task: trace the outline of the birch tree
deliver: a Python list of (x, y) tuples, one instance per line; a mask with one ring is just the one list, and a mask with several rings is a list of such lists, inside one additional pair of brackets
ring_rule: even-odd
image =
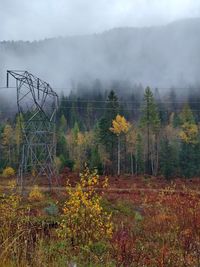
[(127, 134), (130, 128), (130, 125), (125, 118), (125, 117), (118, 115), (117, 115), (115, 119), (112, 122), (112, 127), (110, 127), (110, 131), (117, 135), (118, 139), (118, 155), (117, 174), (120, 175), (120, 160), (121, 150), (120, 141), (122, 134)]

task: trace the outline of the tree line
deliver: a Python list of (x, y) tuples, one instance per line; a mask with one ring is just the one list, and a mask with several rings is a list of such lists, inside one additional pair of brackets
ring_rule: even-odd
[[(140, 175), (146, 174), (156, 176), (160, 175), (170, 179), (174, 177), (195, 177), (200, 175), (200, 136), (199, 131), (200, 111), (198, 108), (199, 93), (194, 90), (190, 91), (184, 101), (180, 101), (181, 98), (172, 90), (161, 96), (158, 90), (153, 90), (148, 87), (145, 90), (140, 86), (128, 91), (119, 90), (120, 86), (114, 90), (102, 91), (100, 82), (96, 81), (95, 90), (86, 90), (86, 88), (80, 88), (76, 92), (72, 92), (67, 96), (62, 94), (60, 97), (59, 107), (57, 115), (57, 156), (56, 161), (57, 167), (61, 171), (66, 167), (78, 172), (84, 168), (86, 162), (89, 167), (98, 169), (99, 173), (115, 175), (125, 174)], [(3, 119), (0, 126), (1, 137), (0, 156), (0, 169), (10, 166), (16, 169), (18, 168), (20, 153), (20, 146), (22, 141), (20, 129), (20, 119), (17, 115), (12, 119)]]

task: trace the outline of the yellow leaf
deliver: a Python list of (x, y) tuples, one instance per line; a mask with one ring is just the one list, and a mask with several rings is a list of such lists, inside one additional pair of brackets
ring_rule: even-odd
[(110, 128), (110, 132), (111, 131), (118, 136), (122, 133), (126, 133), (125, 134), (129, 131), (130, 127), (130, 123), (125, 119), (125, 117), (118, 114), (115, 119), (115, 120), (112, 121), (112, 127)]

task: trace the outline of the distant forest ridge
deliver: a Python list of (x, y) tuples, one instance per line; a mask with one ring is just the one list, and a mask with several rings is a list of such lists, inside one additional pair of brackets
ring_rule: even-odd
[(130, 27), (113, 29), (100, 34), (77, 36), (55, 38), (32, 42), (14, 41), (4, 41), (0, 43), (0, 84), (3, 85), (5, 73), (7, 69), (17, 69), (28, 70), (43, 79), (49, 82), (53, 87), (64, 88), (64, 93), (69, 93), (70, 89), (77, 86), (80, 83), (90, 84), (93, 80), (98, 79), (106, 84), (114, 80), (128, 81), (134, 84), (141, 84), (145, 87), (148, 85), (152, 87), (168, 88), (173, 86), (178, 87), (198, 86), (200, 83), (200, 77), (199, 73), (200, 65), (199, 49), (200, 45), (200, 18), (177, 21), (165, 26), (138, 28), (134, 28)]

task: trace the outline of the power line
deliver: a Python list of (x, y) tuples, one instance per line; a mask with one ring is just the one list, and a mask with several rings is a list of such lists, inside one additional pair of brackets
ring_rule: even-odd
[[(72, 103), (76, 102), (83, 103), (109, 103), (109, 100), (100, 100), (82, 99), (60, 99), (60, 102), (67, 102)], [(200, 104), (200, 101), (188, 101), (187, 99), (184, 101), (155, 101), (156, 104), (188, 104)], [(128, 104), (137, 104), (142, 105), (143, 101), (134, 101), (118, 100), (117, 103)], [(15, 87), (0, 87), (0, 90), (11, 89), (17, 88)]]
[[(165, 90), (165, 91), (169, 90), (169, 91), (173, 90), (177, 91), (175, 90), (189, 90), (187, 89), (192, 90), (190, 89), (194, 90), (198, 90), (200, 89), (200, 85), (199, 87), (170, 87), (172, 88), (166, 87), (149, 87), (153, 90), (157, 89), (158, 90)], [(60, 90), (65, 90), (70, 91), (79, 90), (81, 89), (74, 88), (60, 87), (56, 87), (52, 86), (53, 89)], [(127, 89), (127, 91), (136, 90), (134, 89), (138, 90), (137, 86), (136, 88), (131, 88)], [(104, 92), (108, 91), (110, 90), (105, 89), (101, 90)], [(144, 91), (146, 87), (143, 87)], [(123, 87), (123, 86), (124, 85), (120, 86)], [(91, 88), (90, 88), (91, 90), (93, 89)], [(118, 87), (117, 90), (119, 90)], [(126, 88), (125, 89), (126, 91)]]
[[(85, 110), (88, 108), (86, 107), (82, 107), (74, 106), (72, 107), (60, 107), (59, 110), (65, 110), (74, 108), (76, 111), (79, 110)], [(116, 110), (116, 108), (112, 107), (114, 108), (102, 107), (93, 107), (92, 106), (91, 111), (94, 110)], [(121, 108), (122, 111), (142, 111), (142, 107), (137, 107), (139, 108)], [(172, 110), (163, 108), (157, 108), (157, 111), (169, 112), (173, 112)], [(197, 112), (200, 111), (200, 109), (196, 109), (191, 108), (190, 107), (191, 111)], [(174, 111), (174, 112), (177, 111), (182, 111), (182, 108), (176, 108)], [(0, 111), (0, 114), (8, 114), (8, 112)], [(16, 112), (16, 110), (9, 110), (9, 114), (10, 113)]]
[[(61, 102), (67, 102), (72, 103), (76, 102), (83, 103), (109, 103), (109, 100), (99, 100), (83, 99), (79, 99), (75, 98), (77, 99), (60, 99)], [(184, 100), (186, 101), (155, 101), (156, 104), (187, 104), (189, 102), (191, 104), (200, 104), (200, 101), (188, 101), (188, 99)], [(126, 104), (137, 104), (141, 105), (142, 102), (143, 104), (143, 101), (133, 101), (119, 100), (116, 102)], [(11, 89), (17, 88), (15, 87), (0, 87), (0, 90)]]
[[(102, 100), (82, 99), (77, 99), (79, 98), (73, 99), (62, 99), (61, 97), (60, 102), (63, 103), (83, 103), (90, 104), (101, 103), (105, 104), (109, 103), (109, 100)], [(141, 110), (141, 109), (143, 105), (143, 101), (142, 100), (138, 101), (133, 101), (121, 100), (116, 101), (120, 104), (136, 104), (140, 106), (141, 107), (127, 108), (121, 108), (125, 111), (128, 111)], [(190, 101), (187, 99), (178, 101), (164, 101), (166, 100), (160, 101), (155, 101), (156, 104), (181, 104), (179, 105), (186, 104), (200, 104), (200, 101)], [(96, 107), (92, 106), (91, 109), (96, 110), (112, 110), (116, 108), (108, 107)], [(69, 106), (71, 107), (61, 107), (58, 109), (72, 109), (70, 108), (79, 109), (84, 109), (88, 107)], [(17, 87), (8, 87), (2, 86), (1, 88), (0, 86), (0, 90), (2, 90), (13, 89)], [(157, 107), (157, 110), (162, 111), (160, 110), (166, 111), (166, 108)], [(70, 89), (68, 88), (64, 88), (54, 87), (54, 89)], [(162, 90), (166, 89), (170, 90), (173, 88), (157, 88)], [(178, 90), (184, 89), (185, 90), (190, 88), (175, 88)], [(193, 109), (191, 108), (192, 111), (200, 111), (199, 109)], [(175, 108), (175, 110), (182, 110), (179, 108)]]
[[(60, 100), (61, 104), (63, 102), (67, 102), (71, 103), (75, 102), (84, 103), (108, 103), (111, 101), (107, 100), (98, 100), (82, 99), (73, 99), (75, 100), (71, 99), (62, 99)], [(185, 102), (181, 101), (155, 101), (156, 104), (187, 104), (188, 102), (191, 103), (196, 104), (194, 103), (199, 104), (200, 102), (200, 101), (190, 102), (192, 101), (185, 100)], [(130, 104), (140, 104), (144, 102), (142, 101), (130, 101), (122, 100), (118, 100), (117, 103)]]
[[(76, 98), (77, 99), (63, 99), (60, 97), (59, 97), (62, 102), (73, 102), (77, 101), (78, 102), (86, 102), (102, 103), (100, 102), (105, 103), (109, 102), (109, 100), (96, 100), (84, 99), (80, 99), (80, 100)], [(186, 102), (180, 101), (171, 101), (173, 102), (167, 101), (154, 101), (157, 103), (161, 103), (159, 104), (166, 103), (179, 103), (181, 104)], [(136, 101), (130, 101), (122, 100), (118, 100), (119, 103), (133, 103), (138, 104), (138, 102)], [(15, 86), (10, 87), (12, 86), (6, 87), (7, 86), (2, 86), (1, 85), (0, 90), (10, 89), (14, 89), (17, 87)], [(165, 90), (172, 90), (173, 88), (161, 88), (155, 87), (156, 89)], [(189, 90), (190, 88), (174, 88), (176, 90)], [(63, 89), (67, 90), (70, 88), (66, 88), (52, 87), (55, 89)], [(190, 100), (190, 103), (200, 103), (200, 101), (191, 102)], [(200, 89), (200, 87), (198, 88), (191, 88), (193, 89), (195, 90)], [(188, 102), (187, 98), (185, 101), (188, 103)], [(71, 88), (70, 90), (72, 91), (73, 89)], [(91, 90), (90, 90), (91, 92), (93, 91)]]
[[(199, 87), (159, 87), (153, 86), (155, 87), (149, 87), (153, 90), (157, 90), (155, 89), (160, 90), (168, 91), (175, 90), (173, 91), (182, 90), (198, 90), (200, 89), (200, 85)], [(80, 89), (76, 88), (63, 87), (51, 86), (54, 90), (65, 90), (70, 92), (71, 91), (80, 91)], [(125, 91), (131, 91), (129, 92), (136, 90), (137, 92), (138, 88), (137, 87), (130, 88), (126, 89), (125, 87)], [(104, 93), (109, 91), (109, 89), (102, 89), (103, 94)], [(90, 88), (85, 92), (91, 91), (94, 89)], [(17, 88), (15, 87), (10, 87), (10, 86), (7, 88)], [(146, 87), (144, 87), (143, 86), (144, 92)], [(6, 88), (8, 87), (4, 86), (2, 87)], [(121, 85), (123, 91), (123, 84), (122, 86)], [(118, 87), (117, 90), (118, 91), (119, 91)], [(84, 89), (83, 91), (85, 91)]]
[(0, 87), (0, 90), (11, 89), (17, 88), (15, 87), (7, 87), (3, 86), (5, 87)]
[[(92, 107), (93, 110), (116, 110), (116, 108), (99, 107), (98, 107)], [(142, 111), (142, 107), (138, 108), (132, 108), (128, 109), (126, 108), (122, 108), (122, 111)], [(83, 107), (73, 106), (74, 109), (87, 109), (87, 107)], [(68, 109), (72, 109), (72, 107), (63, 107), (59, 108), (59, 110)], [(167, 109), (162, 108), (164, 109), (161, 109), (157, 108), (158, 111), (171, 111)], [(200, 111), (200, 109), (193, 109), (191, 108), (192, 111)], [(176, 108), (176, 111), (181, 110), (183, 109), (181, 108)]]

